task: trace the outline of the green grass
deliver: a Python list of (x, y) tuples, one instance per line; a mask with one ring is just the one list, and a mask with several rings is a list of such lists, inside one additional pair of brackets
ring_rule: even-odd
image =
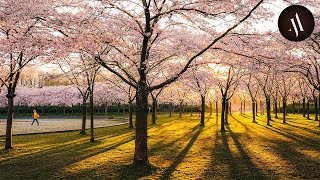
[[(65, 113), (67, 114), (59, 113), (43, 113), (45, 114), (40, 113), (41, 118), (58, 118), (56, 117), (62, 118), (60, 117), (67, 118), (82, 118), (82, 114), (80, 113)], [(104, 117), (109, 117), (113, 118), (120, 117), (128, 117), (129, 115), (129, 113), (125, 113), (119, 112), (121, 113), (114, 112), (110, 112), (109, 114), (108, 112), (106, 116), (104, 113), (94, 113), (94, 116), (97, 117), (101, 116)], [(33, 116), (33, 114), (31, 113), (22, 113), (18, 114), (14, 114), (14, 117), (17, 118), (29, 118)], [(0, 114), (0, 119), (6, 119), (6, 115), (2, 114), (1, 116)], [(87, 118), (90, 118), (90, 112), (87, 112)]]
[[(205, 127), (199, 127), (199, 116), (184, 114), (184, 118), (178, 118), (178, 114), (168, 119), (168, 114), (161, 114), (156, 125), (149, 125), (149, 157), (150, 165), (146, 167), (132, 164), (134, 149), (134, 130), (128, 129), (127, 125), (96, 129), (95, 133), (97, 142), (89, 143), (89, 135), (80, 135), (76, 132), (71, 132), (33, 135), (13, 136), (14, 150), (0, 149), (0, 179), (140, 179), (244, 179), (303, 179), (320, 177), (320, 129), (317, 121), (304, 119), (301, 115), (289, 115), (287, 119), (288, 124), (282, 124), (282, 119), (273, 119), (272, 126), (267, 126), (264, 116), (257, 116), (258, 123), (252, 123), (250, 114), (242, 116), (235, 114), (229, 118), (230, 125), (226, 127), (227, 132), (221, 134), (219, 119), (217, 124), (216, 116), (207, 116)], [(0, 137), (0, 141), (3, 148), (4, 137)]]

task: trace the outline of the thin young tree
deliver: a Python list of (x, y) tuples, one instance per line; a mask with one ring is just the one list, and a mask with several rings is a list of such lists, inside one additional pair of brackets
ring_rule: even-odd
[(87, 108), (87, 101), (90, 95), (91, 83), (93, 82), (92, 78), (94, 77), (97, 72), (91, 71), (93, 70), (91, 66), (92, 66), (87, 60), (84, 53), (80, 53), (82, 54), (73, 55), (76, 57), (70, 57), (64, 58), (57, 60), (57, 63), (64, 74), (66, 78), (68, 78), (69, 82), (77, 88), (82, 98), (82, 109), (81, 107), (82, 115), (82, 124), (80, 134), (86, 134)]
[(222, 132), (225, 131), (225, 123), (229, 124), (228, 123), (228, 120), (226, 116), (228, 116), (228, 112), (227, 105), (229, 100), (231, 99), (235, 92), (238, 86), (241, 79), (242, 73), (242, 69), (240, 68), (236, 68), (233, 66), (230, 65), (223, 69), (228, 69), (224, 72), (222, 71), (220, 72), (221, 68), (218, 72), (220, 78), (225, 77), (225, 78), (216, 80), (220, 90), (222, 99), (221, 121), (221, 130)]
[(134, 128), (133, 123), (133, 103), (136, 97), (136, 93), (134, 88), (125, 83), (118, 78), (113, 75), (111, 75), (109, 74), (108, 76), (104, 74), (100, 74), (106, 82), (110, 83), (113, 87), (109, 87), (110, 89), (114, 89), (115, 91), (119, 92), (119, 90), (125, 94), (126, 94), (127, 97), (126, 97), (128, 105), (129, 105), (129, 127), (130, 129)]
[(303, 98), (303, 117), (307, 117), (305, 118), (310, 119), (310, 102), (312, 98), (312, 92), (313, 86), (310, 85), (305, 78), (300, 78), (298, 82), (299, 82), (299, 86), (301, 94)]
[[(93, 62), (89, 60), (88, 62), (92, 62), (91, 65), (90, 70), (91, 70), (90, 74), (90, 78), (88, 79), (91, 81), (87, 83), (90, 84), (90, 90), (89, 88), (90, 96), (90, 142), (94, 142), (95, 141), (94, 134), (94, 90), (96, 78), (98, 73), (101, 66), (97, 63)], [(90, 55), (89, 58), (92, 58)]]
[(258, 82), (261, 89), (265, 98), (266, 102), (267, 120), (267, 125), (270, 126), (271, 116), (271, 99), (274, 89), (274, 84), (275, 74), (273, 73), (271, 73), (271, 69), (270, 66), (266, 72), (267, 73), (259, 74), (259, 76), (256, 76), (257, 82)]
[(279, 80), (276, 84), (278, 91), (279, 89), (279, 94), (281, 95), (282, 99), (282, 108), (283, 120), (283, 124), (286, 124), (287, 108), (287, 102), (288, 98), (291, 94), (293, 83), (294, 81), (295, 83), (295, 77), (290, 73), (283, 73), (278, 76)]
[[(201, 99), (200, 118), (200, 126), (205, 126), (205, 109), (206, 97), (209, 91), (213, 84), (212, 81), (213, 81), (211, 73), (208, 73), (208, 66), (197, 66), (192, 69), (192, 72), (190, 72), (190, 76), (187, 76), (187, 82), (186, 84), (190, 86), (195, 92), (199, 93)], [(191, 81), (191, 85), (190, 83)]]
[(159, 96), (160, 96), (162, 92), (165, 87), (162, 87), (161, 89), (153, 91), (154, 92), (150, 92), (150, 93), (152, 100), (152, 124), (156, 124), (157, 115), (158, 105), (158, 100), (157, 100)]
[(246, 86), (250, 96), (252, 105), (252, 117), (253, 123), (256, 123), (256, 115), (257, 111), (256, 107), (257, 97), (259, 90), (259, 86), (257, 80), (256, 82), (256, 78), (252, 77), (254, 76), (254, 72), (250, 71), (248, 75), (245, 77), (243, 81), (245, 85)]

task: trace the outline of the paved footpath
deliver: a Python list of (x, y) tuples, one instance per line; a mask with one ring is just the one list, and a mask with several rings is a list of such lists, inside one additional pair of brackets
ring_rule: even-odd
[[(14, 135), (19, 134), (29, 134), (47, 132), (65, 131), (74, 130), (79, 130), (81, 129), (82, 121), (81, 119), (55, 119), (49, 118), (51, 119), (39, 119), (39, 125), (40, 123), (39, 127), (36, 122), (32, 125), (31, 124), (33, 119), (18, 119), (14, 120), (12, 130)], [(112, 126), (116, 125), (127, 124), (128, 123), (128, 119), (121, 118), (117, 119), (112, 119), (102, 118), (100, 117), (94, 120), (94, 128)], [(0, 136), (1, 136), (5, 135), (6, 127), (6, 121), (2, 119), (0, 119)], [(90, 119), (87, 119), (87, 128), (90, 128)]]

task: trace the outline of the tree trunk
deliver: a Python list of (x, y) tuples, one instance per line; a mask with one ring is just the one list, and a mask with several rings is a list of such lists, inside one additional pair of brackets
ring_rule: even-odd
[(193, 116), (193, 107), (192, 105), (190, 109), (191, 111), (191, 116)]
[(118, 103), (117, 108), (117, 113), (120, 114), (120, 103)]
[(278, 104), (279, 109), (279, 113), (283, 112), (283, 106), (281, 109), (281, 101), (279, 101)]
[(107, 102), (103, 105), (105, 106), (104, 111), (105, 117), (108, 113), (108, 103)]
[(144, 164), (148, 163), (148, 150), (147, 139), (148, 133), (147, 129), (148, 109), (148, 93), (145, 74), (140, 73), (142, 74), (139, 75), (142, 76), (140, 82), (139, 80), (136, 98), (136, 130), (135, 143), (134, 162), (136, 163), (140, 163)]
[(205, 115), (205, 96), (201, 96), (201, 115), (200, 126), (204, 126), (204, 125), (205, 121), (204, 123)]
[(274, 104), (275, 108), (274, 106), (275, 112), (275, 118), (278, 118), (278, 108), (277, 101), (278, 100), (274, 99)]
[(169, 106), (169, 117), (172, 117), (172, 103), (170, 103)]
[(295, 114), (295, 101), (293, 99), (292, 108), (292, 113)]
[(185, 110), (187, 104), (182, 104), (182, 111), (184, 114)]
[(80, 134), (86, 134), (86, 118), (87, 114), (86, 109), (87, 111), (86, 106), (86, 99), (87, 98), (83, 97), (82, 102), (82, 128), (80, 132)]
[(266, 106), (267, 110), (266, 108), (267, 112), (267, 125), (271, 126), (270, 125), (271, 117), (271, 110), (270, 99), (268, 96), (266, 99)]
[(240, 115), (242, 115), (242, 101), (240, 101)]
[(246, 110), (245, 107), (246, 107), (245, 104), (245, 99), (243, 102), (243, 113), (244, 115)]
[(158, 115), (157, 117), (158, 113), (158, 103), (156, 99), (155, 102), (155, 120), (157, 120), (157, 119)]
[(228, 124), (226, 125), (230, 124), (228, 122), (229, 108), (229, 103), (227, 99), (225, 105), (226, 106), (225, 109), (225, 124)]
[(256, 100), (255, 103), (256, 109), (255, 107), (256, 111), (256, 116), (258, 116), (258, 102)]
[(232, 115), (232, 105), (230, 101), (229, 106), (229, 114)]
[(307, 103), (307, 119), (310, 119), (310, 100), (308, 98)]
[(225, 116), (224, 118), (225, 114), (225, 108), (226, 104), (226, 100), (223, 96), (222, 100), (222, 104), (221, 117), (221, 130), (222, 132), (225, 131), (224, 123), (225, 121)]
[(272, 104), (271, 109), (273, 110), (273, 114), (275, 114), (275, 107), (274, 103), (270, 103)]
[(252, 111), (253, 123), (256, 123), (256, 114), (255, 116), (256, 110), (255, 111), (256, 104), (255, 106), (255, 101), (256, 100), (252, 99)]
[(182, 109), (183, 103), (184, 102), (180, 101), (179, 108), (179, 118), (183, 117), (182, 116)]
[(298, 102), (298, 108), (297, 112), (299, 115), (300, 111), (300, 108), (301, 104), (299, 100)]
[(283, 98), (283, 124), (286, 124), (286, 110), (287, 112), (286, 107), (286, 100), (287, 99)]
[(152, 104), (152, 124), (156, 124), (156, 120), (157, 112), (156, 113), (157, 109), (157, 100), (155, 99), (153, 99)]
[(90, 141), (93, 142), (94, 142), (94, 111), (93, 96), (93, 89), (92, 92), (90, 94), (90, 126), (91, 124), (90, 131)]
[(318, 101), (316, 96), (314, 99), (315, 115), (315, 121), (318, 121)]
[(210, 117), (212, 114), (212, 102), (210, 102)]
[(215, 104), (216, 104), (216, 117), (218, 117), (218, 99)]
[(129, 102), (129, 128), (133, 128), (133, 115), (132, 106), (132, 102)]
[(302, 105), (303, 117), (306, 117), (305, 102), (305, 96), (303, 99)]
[(6, 135), (5, 149), (12, 149), (12, 129), (13, 119), (14, 103), (14, 99), (15, 95), (13, 91), (13, 90), (8, 89), (8, 94), (6, 96), (8, 101), (7, 118)]

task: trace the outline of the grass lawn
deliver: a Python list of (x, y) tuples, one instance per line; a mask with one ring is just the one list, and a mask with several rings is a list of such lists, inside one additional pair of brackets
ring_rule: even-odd
[(170, 118), (166, 114), (161, 114), (156, 125), (149, 125), (149, 154), (150, 166), (145, 167), (132, 164), (134, 148), (134, 130), (128, 129), (126, 125), (96, 129), (95, 133), (97, 142), (89, 143), (89, 136), (81, 135), (76, 132), (54, 133), (46, 134), (13, 136), (14, 150), (3, 150), (4, 137), (0, 138), (1, 145), (0, 154), (0, 179), (136, 179), (140, 178), (145, 179), (252, 179), (307, 179), (311, 178), (316, 179), (320, 177), (320, 129), (317, 121), (304, 119), (301, 115), (289, 115), (287, 119), (288, 124), (282, 124), (282, 119), (273, 119), (272, 126), (268, 127), (264, 116), (259, 115), (257, 119), (258, 123), (252, 123), (250, 114), (242, 116), (235, 114), (229, 118), (230, 125), (226, 127), (227, 132), (223, 133), (219, 132), (220, 123), (216, 121), (216, 117), (206, 118), (206, 127), (199, 127), (199, 117), (186, 114), (181, 119), (176, 115)]

